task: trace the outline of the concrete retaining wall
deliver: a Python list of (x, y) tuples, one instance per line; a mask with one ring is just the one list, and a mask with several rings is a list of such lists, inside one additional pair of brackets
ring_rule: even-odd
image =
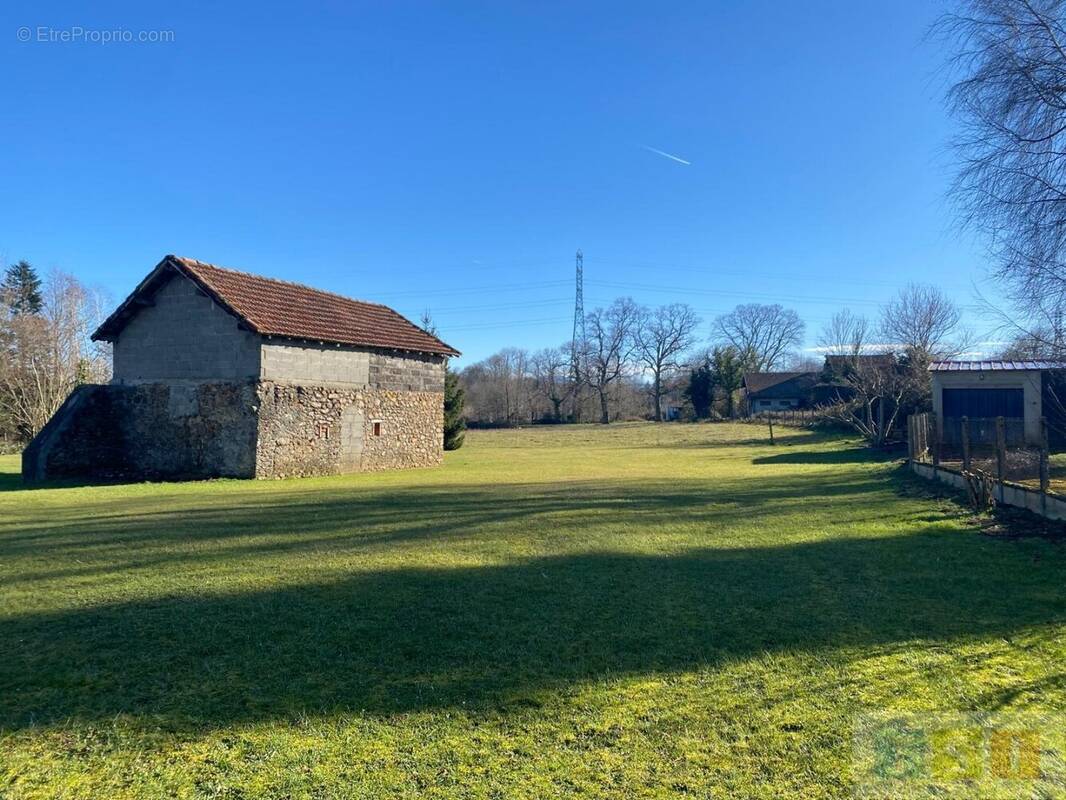
[[(1010, 482), (1004, 482), (995, 489), (996, 502), (1005, 505), (1025, 509), (1048, 518), (1058, 520), (1066, 520), (1066, 497), (1050, 494), (1045, 494), (1036, 489)], [(965, 491), (966, 485), (965, 479), (958, 471), (942, 467), (936, 467), (927, 463), (911, 461), (912, 472), (924, 478), (933, 479)]]

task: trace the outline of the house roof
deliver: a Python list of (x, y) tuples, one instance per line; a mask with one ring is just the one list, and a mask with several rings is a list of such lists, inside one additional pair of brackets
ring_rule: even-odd
[(807, 391), (817, 380), (818, 373), (802, 371), (800, 372), (755, 372), (745, 373), (743, 378), (744, 386), (750, 396), (773, 397), (795, 397)]
[(1054, 361), (1034, 360), (997, 360), (963, 361), (944, 360), (932, 362), (928, 369), (935, 372), (994, 371), (1025, 371), (1066, 369), (1066, 363)]
[(93, 339), (113, 340), (156, 290), (176, 273), (187, 277), (223, 308), (236, 317), (252, 331), (261, 335), (330, 343), (456, 356), (459, 352), (387, 306), (352, 299), (302, 285), (220, 267), (193, 259), (167, 255), (93, 335)]

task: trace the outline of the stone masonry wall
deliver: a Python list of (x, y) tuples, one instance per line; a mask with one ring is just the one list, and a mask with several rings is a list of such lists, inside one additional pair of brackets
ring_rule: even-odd
[(256, 454), (256, 476), (262, 478), (336, 474), (340, 472), (370, 471), (438, 465), (443, 459), (443, 393), (356, 389), (322, 385), (298, 385), (261, 382), (257, 387), (259, 418)]
[(70, 418), (56, 420), (56, 432), (34, 456), (38, 464), (33, 479), (85, 478), (92, 479), (140, 479), (232, 477), (254, 477), (256, 424), (254, 384), (250, 383), (159, 383), (82, 387), (83, 400), (68, 412)]
[[(366, 422), (366, 433), (362, 459), (362, 470), (372, 471), (440, 465), (443, 461), (443, 392), (372, 390), (365, 393), (363, 406)], [(374, 436), (373, 429), (375, 421), (380, 423), (380, 435)]]

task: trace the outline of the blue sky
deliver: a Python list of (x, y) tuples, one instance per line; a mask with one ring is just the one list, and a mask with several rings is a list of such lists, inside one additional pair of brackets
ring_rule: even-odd
[[(943, 51), (925, 35), (943, 5), (927, 2), (567, 2), (189, 3), (6, 3), (0, 15), (6, 121), (0, 128), (0, 258), (63, 268), (121, 298), (165, 254), (171, 252), (387, 303), (412, 317), (430, 307), (444, 338), (472, 362), (505, 345), (542, 347), (570, 337), (574, 250), (584, 249), (587, 308), (626, 294), (649, 304), (689, 301), (708, 321), (741, 301), (780, 302), (802, 313), (812, 345), (823, 322), (839, 306), (874, 315), (880, 302), (908, 281), (932, 281), (970, 305), (975, 283), (987, 291), (985, 251), (970, 237), (956, 233), (949, 202), (951, 122), (944, 111)], [(78, 27), (85, 31), (173, 31), (166, 43), (48, 41)]]

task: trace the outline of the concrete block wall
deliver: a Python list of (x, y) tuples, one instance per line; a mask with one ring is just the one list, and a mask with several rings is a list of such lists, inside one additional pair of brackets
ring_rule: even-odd
[(267, 339), (262, 343), (260, 360), (262, 380), (303, 385), (316, 384), (329, 384), (394, 391), (416, 391), (443, 392), (445, 360), (443, 356), (321, 344), (305, 343)]
[(444, 373), (446, 360), (444, 356), (410, 353), (396, 353), (380, 351), (372, 351), (369, 360), (369, 386), (375, 389), (393, 391), (433, 392), (444, 393)]
[(261, 347), (261, 380), (299, 384), (330, 383), (364, 387), (369, 383), (370, 352), (366, 349), (270, 340), (264, 340)]
[(237, 319), (225, 311), (186, 278), (175, 275), (155, 293), (152, 305), (142, 308), (129, 322), (113, 344), (113, 383), (134, 383), (167, 380), (202, 380), (225, 381), (257, 378), (260, 368), (260, 336), (239, 327)]

